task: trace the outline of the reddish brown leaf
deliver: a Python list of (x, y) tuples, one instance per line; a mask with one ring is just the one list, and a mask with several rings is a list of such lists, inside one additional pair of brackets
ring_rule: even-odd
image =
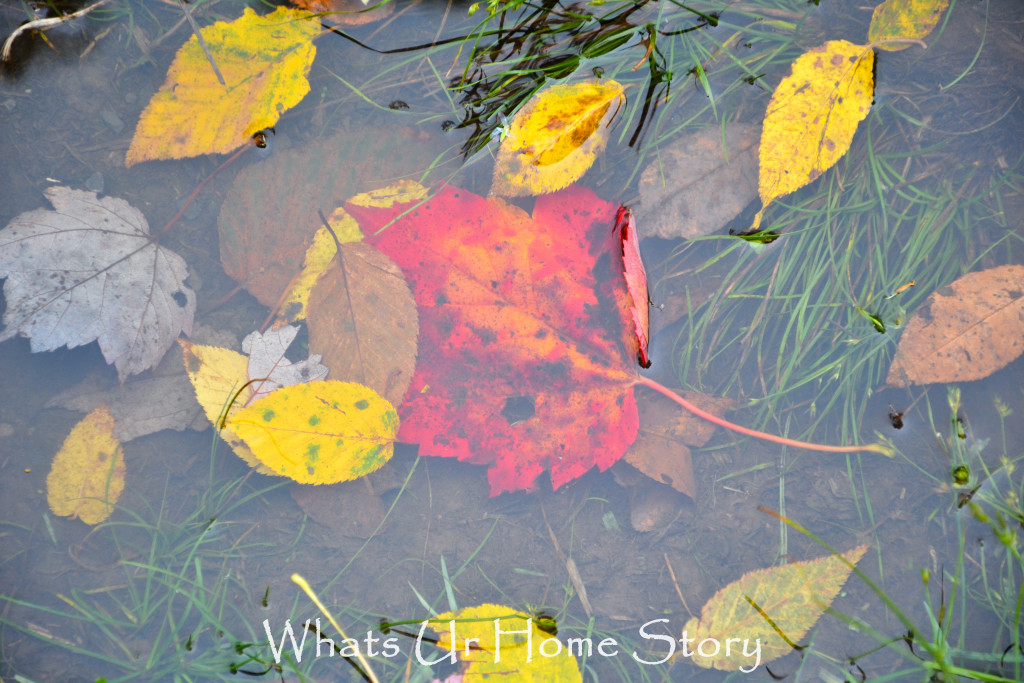
[(638, 421), (633, 392), (635, 376), (631, 357), (611, 340), (628, 325), (618, 297), (598, 298), (599, 271), (607, 290), (625, 291), (619, 250), (612, 239), (616, 207), (597, 198), (590, 190), (575, 187), (538, 199), (532, 216), (496, 197), (488, 199), (448, 186), (423, 205), (401, 204), (385, 209), (346, 205), (368, 236), (395, 221), (371, 241), (404, 270), (420, 311), (420, 358), (401, 413), (399, 439), (420, 444), (421, 454), (453, 457), (490, 466), (491, 493), (532, 488), (537, 477), (547, 468), (555, 489), (595, 466), (606, 470), (636, 438)]
[(641, 366), (645, 368), (651, 366), (648, 354), (649, 336), (649, 297), (646, 273), (642, 262), (633, 214), (627, 207), (620, 207), (617, 217), (616, 227), (619, 232), (622, 245), (624, 275), (630, 299), (628, 309), (632, 321), (638, 348), (638, 359)]
[(900, 340), (897, 355), (890, 368), (886, 382), (890, 386), (965, 381), (983, 378), (1004, 367), (1024, 352), (1024, 265), (1006, 265), (964, 275), (949, 285), (932, 294), (921, 308), (914, 312)]

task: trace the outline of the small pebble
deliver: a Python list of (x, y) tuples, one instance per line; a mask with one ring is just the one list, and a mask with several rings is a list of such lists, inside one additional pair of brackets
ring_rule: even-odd
[(96, 193), (102, 193), (104, 188), (104, 178), (102, 174), (98, 172), (94, 172), (85, 182), (86, 189)]
[(124, 127), (124, 123), (117, 114), (110, 110), (104, 110), (100, 112), (101, 118), (112, 128), (115, 133), (121, 131)]

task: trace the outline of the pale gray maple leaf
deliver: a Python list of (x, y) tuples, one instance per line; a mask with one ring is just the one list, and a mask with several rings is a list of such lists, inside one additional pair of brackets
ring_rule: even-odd
[(188, 274), (183, 258), (151, 240), (148, 224), (142, 213), (123, 200), (58, 186), (45, 190), (54, 210), (39, 209), (19, 214), (0, 233), (0, 278), (6, 278), (4, 289), (7, 305), (0, 342), (19, 334), (30, 339), (32, 352), (72, 348), (97, 340), (105, 359), (116, 367), (120, 380), (155, 366), (181, 332), (190, 334), (195, 310), (195, 294), (183, 283)]
[(258, 330), (245, 337), (242, 343), (242, 351), (249, 356), (248, 366), (248, 379), (261, 381), (253, 381), (254, 393), (250, 399), (250, 403), (267, 395), (279, 387), (325, 379), (328, 373), (328, 368), (320, 363), (321, 354), (310, 355), (308, 359), (294, 364), (285, 357), (288, 348), (294, 340), (298, 332), (298, 327), (291, 325), (284, 325), (261, 334)]

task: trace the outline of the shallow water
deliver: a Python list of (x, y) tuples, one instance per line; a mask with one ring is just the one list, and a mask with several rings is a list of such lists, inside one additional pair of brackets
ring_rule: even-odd
[[(1019, 596), (1021, 567), (957, 509), (958, 500), (1022, 450), (1022, 361), (960, 387), (959, 426), (953, 423), (945, 385), (881, 389), (902, 318), (962, 272), (1021, 262), (1021, 19), (1018, 2), (957, 3), (941, 35), (927, 38), (930, 49), (878, 54), (876, 103), (846, 158), (813, 186), (769, 211), (765, 220), (785, 237), (757, 251), (724, 236), (750, 226), (754, 204), (706, 240), (649, 238), (641, 242), (652, 294), (653, 374), (663, 383), (735, 400), (732, 422), (830, 443), (892, 439), (897, 456), (823, 454), (796, 450), (717, 431), (693, 453), (695, 501), (618, 463), (605, 473), (594, 469), (555, 491), (544, 474), (534, 492), (491, 495), (485, 468), (444, 458), (417, 458), (415, 447), (400, 445), (384, 470), (358, 482), (314, 488), (255, 473), (193, 413), (175, 421), (198, 429), (157, 431), (125, 443), (126, 487), (111, 520), (96, 528), (51, 513), (45, 495), (49, 464), (82, 413), (66, 407), (68, 390), (118, 400), (117, 374), (94, 345), (36, 354), (22, 337), (0, 343), (0, 507), (3, 677), (30, 680), (195, 680), (236, 679), (229, 666), (262, 673), (274, 662), (263, 620), (280, 642), (287, 618), (294, 626), (322, 616), (289, 578), (302, 573), (354, 638), (380, 652), (371, 664), (382, 680), (427, 680), (454, 672), (448, 665), (417, 666), (415, 638), (395, 635), (397, 653), (371, 641), (380, 619), (418, 621), (450, 608), (495, 603), (556, 616), (560, 638), (613, 638), (619, 646), (578, 660), (586, 680), (723, 680), (729, 674), (697, 667), (677, 649), (674, 662), (663, 662), (669, 644), (716, 591), (752, 570), (825, 556), (823, 547), (758, 508), (779, 511), (841, 550), (871, 544), (859, 566), (929, 636), (928, 617), (945, 599), (950, 645), (979, 655), (966, 663), (1012, 679), (1021, 672), (1001, 651), (1020, 639), (1012, 608)], [(334, 204), (405, 174), (487, 195), (497, 142), (464, 158), (461, 151), (472, 133), (489, 136), (446, 83), (468, 67), (457, 45), (384, 55), (332, 34), (318, 39), (309, 95), (275, 125), (270, 156), (247, 153), (208, 182), (161, 242), (186, 260), (199, 309), (192, 341), (235, 348), (270, 312), (224, 272), (218, 231), (226, 213), (260, 215), (270, 205), (312, 196)], [(176, 4), (119, 0), (64, 29), (20, 38), (0, 90), (0, 224), (46, 205), (45, 188), (62, 184), (127, 200), (159, 231), (227, 156), (123, 164), (135, 124), (190, 30)], [(601, 70), (630, 84), (605, 152), (580, 182), (606, 200), (642, 209), (640, 174), (679, 137), (723, 121), (759, 122), (770, 94), (742, 77), (776, 85), (798, 53), (829, 39), (863, 40), (870, 14), (851, 1), (820, 7), (795, 2), (724, 9), (721, 25), (659, 38), (657, 54), (674, 66), (674, 79), (642, 118), (643, 32), (609, 54), (581, 59), (576, 78)], [(855, 576), (833, 606), (839, 614), (871, 624), (874, 638), (829, 615), (798, 642), (808, 647), (769, 664), (772, 673), (802, 680), (923, 676), (900, 639), (908, 628)], [(898, 263), (911, 238), (895, 231), (901, 196), (933, 195), (947, 241), (912, 263), (918, 284), (886, 302), (867, 290), (878, 263)], [(394, 17), (345, 31), (379, 50), (462, 37), (476, 23), (464, 6), (400, 2)], [(809, 299), (807, 317), (826, 311), (820, 324), (794, 328), (793, 293), (815, 288), (782, 282), (787, 263), (803, 261), (809, 271), (848, 250), (860, 253), (824, 279), (850, 282), (826, 300)], [(316, 656), (307, 655), (268, 679), (349, 680), (355, 675), (338, 657)], [(679, 9), (651, 4), (624, 21), (672, 30), (701, 23)], [(240, 16), (242, 3), (223, 0), (191, 5), (200, 26)], [(906, 176), (907, 183), (868, 182), (876, 195), (847, 194), (883, 162)], [(879, 335), (855, 309), (869, 299), (890, 330)], [(837, 363), (834, 370), (797, 383), (815, 356)], [(951, 491), (950, 470), (962, 461), (972, 469), (970, 484)], [(0, 13), (5, 35), (24, 19), (23, 7), (4, 6)], [(693, 54), (703, 61), (713, 99), (690, 74)], [(174, 348), (166, 365), (140, 376), (181, 373)], [(145, 417), (173, 411), (153, 394), (138, 394), (155, 407)], [(325, 165), (284, 173), (315, 152)], [(642, 415), (654, 401), (653, 391), (635, 390)], [(774, 59), (757, 58), (796, 34)], [(889, 412), (905, 412), (903, 429), (893, 429)], [(681, 459), (685, 447), (673, 442), (662, 448)], [(835, 228), (826, 244), (811, 233)], [(897, 644), (869, 655), (882, 638)], [(884, 281), (887, 294), (904, 282)], [(729, 60), (713, 53), (726, 43)]]

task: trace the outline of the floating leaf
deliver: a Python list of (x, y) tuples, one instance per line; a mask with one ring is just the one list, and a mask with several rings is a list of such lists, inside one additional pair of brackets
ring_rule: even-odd
[(290, 285), (286, 294), (278, 308), (279, 312), (278, 319), (289, 323), (307, 319), (307, 306), (310, 293), (319, 278), (333, 261), (337, 253), (337, 244), (362, 240), (362, 234), (355, 220), (339, 207), (328, 218), (331, 231), (325, 226), (318, 228), (304, 256), (302, 269)]
[(399, 418), (390, 403), (371, 389), (355, 383), (329, 380), (284, 387), (236, 412), (228, 420), (228, 426), (272, 472), (308, 484), (330, 484), (357, 478), (377, 469), (391, 457)]
[(935, 28), (942, 14), (948, 8), (949, 0), (886, 0), (874, 9), (869, 30), (869, 41), (880, 49), (891, 51), (903, 50), (910, 46), (910, 42), (882, 42), (904, 39), (920, 39), (925, 37)]
[(372, 388), (396, 405), (400, 403), (412, 378), (417, 356), (418, 318), (416, 303), (400, 269), (383, 253), (368, 244), (350, 243), (341, 245), (341, 254), (319, 280), (313, 290), (308, 303), (308, 324), (311, 350), (321, 351), (335, 378), (355, 381)]
[(859, 122), (865, 118), (873, 102), (873, 72), (874, 54), (871, 48), (842, 41), (830, 41), (796, 58), (789, 74), (776, 88), (766, 112), (760, 146), (760, 168), (759, 191), (763, 206), (755, 218), (751, 229), (756, 230), (769, 203), (810, 183), (838, 161), (848, 150)]
[(235, 415), (253, 395), (252, 385), (248, 385), (248, 357), (226, 348), (194, 344), (185, 340), (179, 340), (182, 350), (184, 364), (198, 401), (217, 433), (231, 446), (233, 451), (248, 464), (259, 472), (267, 474), (271, 473), (249, 449), (241, 438), (229, 428), (221, 429), (221, 419), (226, 409), (228, 418)]
[(249, 380), (259, 380), (252, 383), (253, 392), (246, 402), (249, 403), (264, 397), (280, 387), (306, 382), (324, 380), (328, 373), (328, 368), (320, 364), (321, 356), (315, 353), (303, 361), (294, 364), (285, 357), (288, 348), (298, 333), (298, 328), (291, 325), (285, 325), (262, 333), (255, 331), (249, 334), (242, 342), (243, 352), (248, 355), (247, 374)]
[(121, 445), (114, 435), (114, 419), (106, 405), (101, 404), (78, 423), (72, 430), (54, 459), (47, 480), (47, 497), (50, 508), (56, 515), (80, 518), (85, 523), (94, 525), (108, 518), (124, 487), (125, 467)]
[(468, 664), (463, 672), (463, 680), (471, 681), (484, 680), (546, 683), (550, 681), (569, 683), (582, 680), (576, 659), (570, 656), (555, 636), (539, 628), (537, 619), (525, 616), (510, 607), (493, 604), (484, 604), (454, 612), (441, 613), (431, 620), (431, 628), (439, 633), (437, 647), (456, 652), (458, 660)]
[[(626, 291), (621, 260), (622, 247), (613, 230), (617, 208), (579, 186), (538, 198), (532, 216), (498, 198), (487, 199), (447, 185), (425, 203), (399, 204), (387, 209), (346, 205), (368, 236), (390, 223), (379, 235), (366, 238), (395, 260), (408, 279), (420, 313), (419, 361), (402, 410), (401, 440), (420, 444), (420, 453), (491, 465), (489, 474), (492, 496), (506, 490), (531, 489), (538, 475), (549, 468), (555, 489), (597, 465), (603, 470), (618, 460), (637, 435), (637, 413), (633, 393), (635, 358), (609, 338), (606, 329), (630, 330), (620, 294)], [(599, 299), (595, 270), (602, 255), (607, 264), (601, 280), (615, 285), (612, 295)]]
[(1024, 265), (1005, 265), (986, 270), (968, 273), (929, 296), (928, 300), (912, 315), (900, 339), (897, 352), (885, 381), (890, 386), (967, 381), (983, 378), (1006, 366), (1024, 352)]
[(721, 128), (711, 125), (658, 150), (657, 156), (643, 172), (639, 181), (640, 204), (637, 210), (644, 237), (652, 236), (690, 239), (711, 234), (723, 228), (757, 197), (757, 130), (751, 125), (731, 123)]
[(320, 24), (306, 12), (280, 7), (269, 15), (260, 16), (247, 7), (242, 17), (232, 22), (217, 22), (200, 30), (212, 57), (225, 81), (221, 82), (194, 34), (178, 52), (168, 71), (166, 81), (153, 97), (142, 114), (126, 156), (126, 165), (157, 159), (176, 159), (212, 153), (228, 153), (246, 145), (257, 131), (274, 126), (282, 112), (296, 105), (310, 91), (306, 77), (315, 55), (312, 39), (320, 32)]
[(647, 279), (639, 248), (639, 239), (636, 233), (635, 221), (631, 211), (625, 207), (620, 207), (615, 224), (621, 241), (623, 270), (629, 301), (626, 307), (633, 324), (631, 340), (636, 342), (639, 365), (645, 368), (650, 367), (650, 360), (648, 355), (650, 302)]
[(7, 305), (0, 342), (18, 334), (30, 338), (33, 352), (75, 347), (97, 340), (107, 362), (114, 365), (121, 380), (157, 365), (180, 332), (190, 333), (195, 309), (195, 294), (184, 284), (188, 267), (176, 253), (158, 245), (152, 238), (143, 214), (123, 200), (58, 186), (45, 191), (55, 210), (38, 209), (18, 215), (0, 233), (0, 277), (7, 277), (4, 287)]
[[(760, 665), (788, 654), (831, 604), (857, 563), (869, 546), (863, 545), (844, 553), (841, 557), (829, 556), (815, 560), (795, 563), (750, 572), (720, 590), (703, 606), (700, 619), (691, 618), (684, 627), (684, 638), (699, 645), (693, 651), (693, 662), (701, 667), (732, 671), (740, 669), (751, 671), (756, 664), (751, 656), (742, 656), (741, 646), (745, 641), (752, 646), (760, 638)], [(699, 643), (710, 638), (722, 644), (730, 640), (736, 644), (728, 657), (724, 645), (711, 656), (703, 656)]]
[(623, 87), (615, 81), (594, 81), (565, 85), (556, 85), (537, 94), (512, 120), (509, 132), (503, 140), (496, 159), (491, 193), (504, 196), (528, 196), (552, 192), (566, 187), (584, 175), (607, 144), (607, 128), (623, 99)]
[[(357, 129), (315, 141), (303, 148), (282, 151), (264, 162), (251, 164), (239, 172), (224, 201), (218, 220), (221, 262), (226, 272), (264, 305), (275, 308), (283, 300), (297, 300), (292, 295), (314, 236), (323, 225), (318, 212), (328, 214), (361, 189), (387, 183), (386, 179), (420, 174), (431, 162), (434, 153), (407, 131), (396, 131), (382, 137), (377, 129)], [(338, 236), (342, 242), (357, 235), (346, 227)], [(333, 254), (333, 239), (325, 237), (331, 243), (324, 249)], [(286, 319), (298, 319), (287, 314)]]

